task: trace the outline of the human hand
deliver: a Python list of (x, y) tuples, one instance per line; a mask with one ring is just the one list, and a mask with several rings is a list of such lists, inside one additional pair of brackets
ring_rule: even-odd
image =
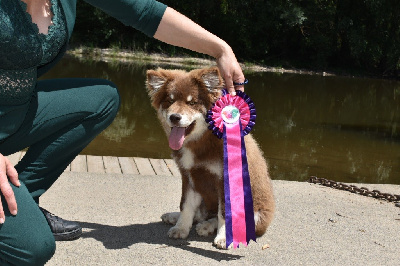
[(217, 65), (225, 82), (225, 86), (228, 91), (232, 96), (236, 96), (236, 90), (244, 91), (244, 85), (234, 85), (234, 83), (243, 83), (245, 80), (244, 75), (240, 66), (233, 52), (229, 46), (217, 59)]
[(185, 16), (171, 8), (168, 6), (154, 35), (154, 38), (169, 44), (189, 49), (197, 52), (206, 54), (216, 58), (218, 67), (225, 82), (226, 88), (230, 94), (234, 96), (236, 94), (235, 90), (244, 90), (244, 85), (235, 85), (232, 83), (243, 83), (245, 79), (240, 66), (230, 46), (224, 41), (215, 35), (209, 32)]
[[(9, 160), (0, 153), (0, 192), (4, 197), (6, 201), (11, 214), (16, 216), (17, 212), (17, 205), (14, 193), (9, 183), (10, 179), (11, 183), (18, 187), (21, 185), (18, 179), (18, 174), (16, 170)], [(0, 197), (0, 224), (3, 224), (5, 220), (5, 216), (2, 203)]]
[(218, 67), (225, 82), (226, 88), (230, 94), (234, 96), (236, 94), (235, 90), (244, 90), (244, 85), (234, 85), (233, 82), (239, 83), (243, 83), (245, 79), (240, 66), (230, 46), (224, 41), (215, 35), (209, 32), (185, 16), (171, 8), (168, 6), (154, 35), (154, 38), (169, 44), (189, 49), (197, 52), (206, 54), (216, 58)]

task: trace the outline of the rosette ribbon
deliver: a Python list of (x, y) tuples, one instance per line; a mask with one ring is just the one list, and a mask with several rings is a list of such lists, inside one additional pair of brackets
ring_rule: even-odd
[(219, 138), (223, 138), (224, 160), (224, 182), (225, 204), (226, 245), (228, 248), (233, 242), (233, 248), (238, 247), (242, 242), (246, 247), (251, 239), (256, 241), (253, 202), (244, 138), (251, 130), (255, 123), (256, 113), (255, 107), (253, 102), (244, 92), (237, 90), (236, 96), (232, 96), (224, 89), (221, 98), (215, 102), (207, 114), (206, 121), (209, 125), (209, 129)]

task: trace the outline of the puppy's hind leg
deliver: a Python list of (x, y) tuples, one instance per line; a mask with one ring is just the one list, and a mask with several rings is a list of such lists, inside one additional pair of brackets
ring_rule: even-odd
[(173, 212), (169, 213), (166, 213), (161, 216), (161, 218), (164, 223), (175, 225), (177, 222), (179, 218), (180, 214), (179, 212)]
[(218, 219), (216, 218), (211, 218), (211, 219), (201, 222), (196, 225), (196, 231), (199, 236), (208, 236), (213, 234), (218, 227)]
[[(171, 213), (166, 213), (161, 216), (162, 221), (165, 223), (175, 225), (177, 222), (180, 216), (180, 212), (169, 212)], [(206, 219), (208, 215), (207, 211), (204, 205), (205, 204), (201, 204), (199, 208), (197, 210), (194, 217), (194, 222), (199, 223), (204, 222)]]
[(192, 226), (195, 215), (201, 203), (202, 199), (201, 195), (193, 190), (192, 188), (189, 188), (186, 193), (185, 201), (183, 202), (181, 211), (178, 219), (175, 226), (171, 228), (168, 232), (168, 236), (171, 238), (185, 238), (187, 237)]

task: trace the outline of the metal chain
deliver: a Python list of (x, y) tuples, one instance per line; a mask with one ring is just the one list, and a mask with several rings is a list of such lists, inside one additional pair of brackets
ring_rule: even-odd
[(400, 207), (400, 195), (391, 194), (387, 193), (383, 193), (378, 190), (373, 190), (371, 191), (367, 188), (363, 187), (359, 188), (359, 187), (353, 185), (349, 185), (331, 180), (330, 180), (323, 178), (319, 178), (315, 176), (311, 176), (308, 182), (318, 184), (320, 184), (324, 186), (331, 187), (336, 189), (348, 191), (352, 193), (355, 193), (361, 195), (375, 198), (388, 201), (390, 202), (394, 202), (396, 207)]

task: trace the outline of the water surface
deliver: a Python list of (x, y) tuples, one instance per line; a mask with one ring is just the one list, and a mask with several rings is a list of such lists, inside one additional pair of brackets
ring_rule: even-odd
[[(246, 92), (255, 102), (257, 110), (257, 119), (253, 134), (264, 152), (269, 164), (272, 178), (277, 179), (305, 181), (311, 174), (344, 182), (382, 183), (400, 184), (400, 82), (365, 78), (300, 75), (296, 74), (250, 73), (245, 76), (251, 81), (246, 87)], [(120, 111), (113, 124), (92, 142), (83, 152), (85, 154), (109, 156), (130, 156), (156, 158), (170, 158), (170, 150), (165, 136), (147, 95), (144, 84), (146, 69), (158, 67), (151, 65), (120, 63), (108, 63), (96, 61), (82, 61), (68, 56), (43, 78), (78, 77), (103, 78), (112, 80), (119, 87), (122, 103)]]

